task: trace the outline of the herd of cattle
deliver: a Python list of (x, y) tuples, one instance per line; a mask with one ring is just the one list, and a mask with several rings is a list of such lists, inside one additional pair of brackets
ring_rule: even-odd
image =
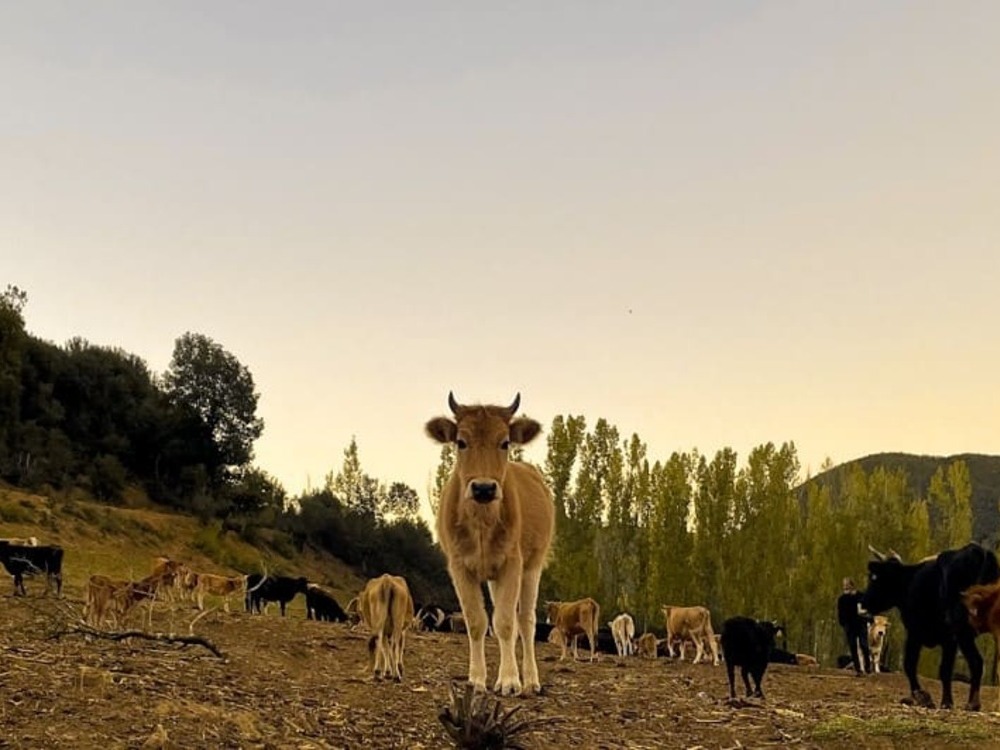
[[(198, 610), (204, 610), (207, 595), (220, 598), (227, 613), (233, 596), (242, 598), (246, 612), (261, 614), (270, 603), (277, 603), (284, 617), (287, 605), (299, 594), (305, 595), (306, 618), (365, 626), (369, 631), (369, 668), (375, 676), (402, 680), (406, 631), (468, 632), (463, 614), (432, 604), (415, 606), (404, 578), (387, 574), (371, 580), (344, 608), (329, 590), (304, 578), (261, 574), (229, 576), (197, 572), (182, 562), (161, 557), (154, 559), (151, 574), (135, 582), (92, 574), (87, 585), (83, 618), (93, 627), (122, 625), (137, 606), (146, 602), (151, 622), (153, 603), (161, 599), (191, 601)], [(952, 706), (951, 676), (956, 650), (961, 649), (972, 673), (968, 708), (978, 709), (982, 662), (973, 640), (978, 632), (1000, 635), (1000, 570), (994, 553), (973, 544), (951, 551), (905, 566), (897, 555), (886, 556), (873, 550), (877, 559), (869, 564), (869, 584), (863, 603), (868, 610), (882, 612), (898, 606), (907, 632), (903, 663), (915, 702), (932, 706), (930, 696), (918, 686), (915, 663), (921, 647), (943, 646), (941, 668), (942, 706)], [(739, 616), (727, 619), (715, 634), (708, 608), (700, 606), (662, 606), (666, 638), (649, 631), (637, 636), (633, 616), (623, 612), (602, 626), (598, 602), (588, 598), (573, 602), (546, 602), (544, 622), (535, 622), (533, 641), (557, 644), (565, 660), (571, 645), (576, 659), (579, 638), (586, 637), (592, 661), (600, 653), (653, 659), (662, 656), (684, 660), (688, 645), (694, 648), (692, 663), (725, 661), (731, 698), (735, 698), (735, 668), (740, 666), (747, 696), (763, 697), (761, 682), (768, 662), (817, 666), (815, 657), (778, 648), (775, 640), (783, 629), (776, 623)], [(63, 548), (40, 544), (33, 538), (0, 539), (0, 560), (14, 579), (14, 595), (25, 595), (24, 576), (44, 575), (47, 591), (61, 592)], [(884, 615), (876, 615), (869, 631), (874, 670), (879, 672), (889, 621)]]

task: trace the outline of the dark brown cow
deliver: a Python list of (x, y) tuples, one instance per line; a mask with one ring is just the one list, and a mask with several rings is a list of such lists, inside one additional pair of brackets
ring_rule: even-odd
[[(995, 643), (995, 649), (1000, 652), (1000, 581), (991, 584), (975, 585), (963, 592), (962, 599), (968, 611), (970, 624), (977, 633), (992, 633)], [(1000, 710), (1000, 694), (998, 694), (998, 710)]]
[[(479, 691), (486, 688), (485, 638), (488, 620), (480, 585), (486, 580), (494, 603), (493, 626), (500, 645), (500, 665), (494, 689), (504, 695), (541, 692), (534, 645), (538, 586), (554, 530), (554, 507), (552, 496), (539, 470), (528, 464), (508, 460), (510, 446), (529, 443), (542, 431), (539, 422), (528, 418), (514, 418), (520, 399), (519, 393), (510, 406), (461, 406), (450, 393), (448, 402), (455, 419), (440, 416), (426, 423), (426, 433), (437, 442), (456, 446), (455, 468), (443, 489), (437, 519), (438, 538), (448, 560), (448, 569), (467, 624), (470, 647), (469, 680)], [(516, 662), (515, 651), (518, 633), (515, 619), (521, 636), (523, 684)]]

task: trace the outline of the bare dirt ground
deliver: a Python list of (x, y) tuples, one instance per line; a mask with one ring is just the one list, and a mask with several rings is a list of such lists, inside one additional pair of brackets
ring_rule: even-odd
[[(460, 635), (410, 634), (405, 655), (406, 677), (402, 683), (375, 683), (365, 674), (366, 636), (343, 625), (305, 621), (298, 611), (285, 618), (214, 611), (196, 623), (194, 632), (211, 640), (226, 656), (221, 660), (202, 647), (140, 641), (125, 643), (90, 639), (77, 634), (51, 638), (81, 606), (71, 591), (68, 599), (0, 597), (0, 748), (374, 748), (453, 748), (436, 716), (448, 702), (450, 682), (465, 677), (468, 642)], [(520, 738), (527, 748), (659, 748), (702, 749), (784, 747), (819, 748), (1000, 748), (1000, 714), (924, 710), (901, 705), (906, 683), (900, 674), (855, 678), (840, 671), (771, 665), (764, 680), (767, 699), (730, 707), (724, 667), (603, 657), (598, 663), (559, 661), (556, 647), (539, 643), (543, 697), (502, 699), (505, 708), (521, 706), (520, 715), (559, 720)], [(185, 603), (173, 612), (156, 611), (152, 630), (185, 633), (194, 614)], [(499, 658), (494, 640), (486, 651), (492, 679)], [(996, 709), (997, 688), (985, 689), (986, 708)], [(940, 685), (927, 681), (937, 700)], [(963, 703), (967, 686), (957, 685)]]

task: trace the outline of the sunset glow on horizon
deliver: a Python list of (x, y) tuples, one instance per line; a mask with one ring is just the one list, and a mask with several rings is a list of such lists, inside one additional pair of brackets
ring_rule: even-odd
[(528, 5), (242, 3), (28, 3), (0, 8), (0, 282), (27, 290), (26, 329), (59, 345), (75, 336), (137, 354), (157, 373), (167, 369), (175, 339), (188, 330), (207, 335), (234, 354), (254, 374), (265, 428), (254, 461), (296, 495), (338, 469), (354, 435), (364, 471), (386, 482), (404, 481), (426, 498), (440, 449), (422, 433), (425, 420), (446, 412), (449, 390), (462, 402), (507, 403), (520, 391), (522, 410), (546, 427), (526, 457), (544, 462), (547, 427), (558, 414), (602, 418), (647, 442), (651, 461), (694, 449), (706, 455), (731, 446), (743, 459), (756, 444), (794, 441), (805, 472), (878, 452), (999, 454), (1000, 188), (1000, 3), (618, 3), (592, 7), (563, 1)]

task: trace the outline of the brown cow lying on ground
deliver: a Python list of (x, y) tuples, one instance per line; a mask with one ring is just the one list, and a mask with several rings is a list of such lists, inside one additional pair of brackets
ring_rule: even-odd
[(204, 610), (204, 599), (207, 594), (223, 597), (224, 601), (224, 611), (229, 614), (229, 598), (234, 594), (239, 593), (241, 597), (245, 595), (246, 587), (246, 576), (228, 577), (214, 574), (198, 573), (196, 577), (195, 592), (196, 605), (199, 610)]
[[(1000, 581), (989, 584), (974, 585), (963, 592), (962, 599), (967, 609), (970, 624), (977, 633), (992, 633), (995, 643), (995, 648), (1000, 652)], [(998, 710), (1000, 710), (1000, 695), (998, 695)]]
[[(696, 653), (692, 663), (699, 663), (704, 654), (706, 641), (713, 656), (713, 665), (718, 666), (720, 662), (718, 642), (712, 627), (710, 611), (705, 607), (701, 606), (681, 607), (664, 605), (662, 609), (665, 617), (667, 633), (667, 647), (669, 655), (673, 657), (673, 646), (675, 639), (689, 639), (695, 642), (696, 648)], [(682, 647), (680, 654), (681, 661), (684, 655)]]
[(403, 671), (403, 656), (405, 645), (405, 631), (411, 626), (414, 616), (413, 602), (406, 581), (402, 577), (385, 574), (368, 582), (359, 597), (359, 609), (363, 621), (372, 633), (368, 646), (370, 657), (369, 664), (374, 677), (392, 677), (401, 682)]
[[(509, 406), (461, 406), (450, 393), (448, 402), (455, 419), (440, 417), (428, 421), (424, 429), (434, 441), (456, 447), (455, 467), (442, 491), (437, 520), (438, 539), (448, 561), (448, 569), (467, 625), (470, 650), (469, 681), (478, 691), (486, 689), (485, 639), (488, 621), (480, 584), (487, 581), (494, 605), (493, 626), (500, 646), (500, 665), (494, 689), (504, 695), (541, 691), (534, 645), (538, 586), (553, 534), (555, 513), (552, 496), (541, 473), (530, 464), (507, 460), (510, 446), (528, 444), (542, 431), (539, 422), (528, 418), (513, 418), (519, 406), (519, 394)], [(519, 633), (522, 646), (521, 676), (517, 668), (515, 648)]]
[(589, 597), (575, 602), (546, 602), (547, 621), (554, 626), (552, 633), (558, 633), (558, 642), (562, 648), (560, 660), (565, 659), (569, 640), (573, 638), (574, 659), (578, 659), (576, 636), (586, 635), (590, 644), (592, 661), (596, 658), (597, 632), (599, 625), (600, 608), (597, 602)]

